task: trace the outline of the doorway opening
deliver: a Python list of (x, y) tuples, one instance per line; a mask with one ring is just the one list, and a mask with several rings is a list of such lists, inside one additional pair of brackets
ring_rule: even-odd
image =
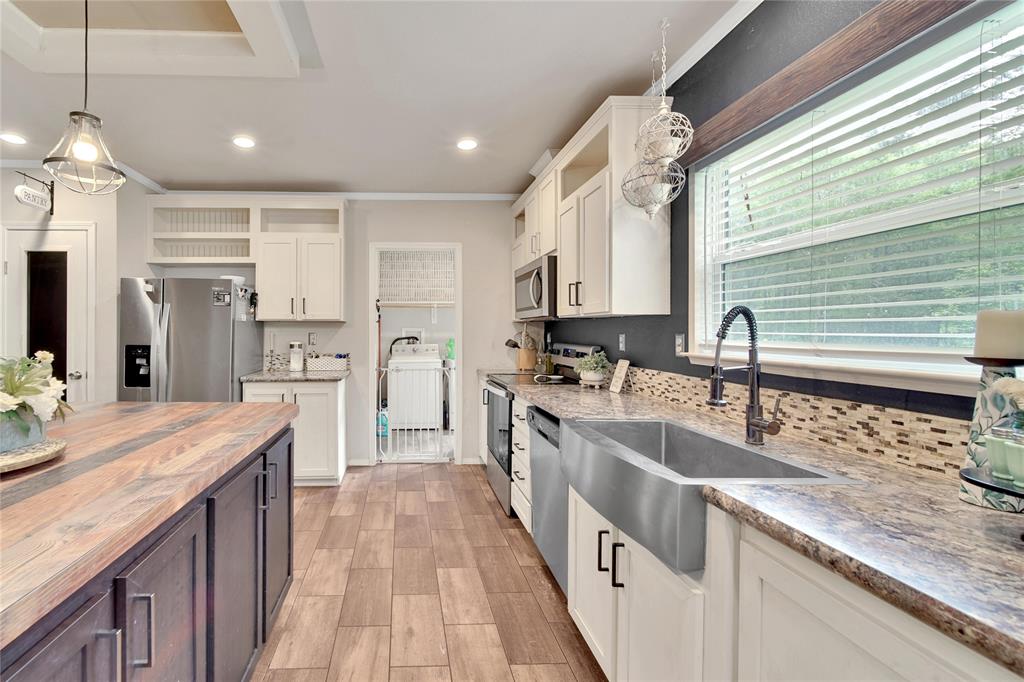
[(33, 223), (8, 223), (0, 227), (0, 258), (5, 265), (0, 292), (0, 355), (8, 357), (29, 356), (41, 349), (54, 354), (53, 376), (67, 384), (66, 400), (71, 406), (95, 400), (95, 322), (93, 312), (96, 298), (93, 259), (95, 252), (95, 223), (53, 223), (43, 226)]
[(461, 435), (459, 406), (460, 384), (457, 359), (461, 346), (461, 250), (459, 244), (371, 244), (371, 330), (372, 384), (375, 398), (371, 416), (373, 448), (376, 462), (430, 462), (459, 460)]

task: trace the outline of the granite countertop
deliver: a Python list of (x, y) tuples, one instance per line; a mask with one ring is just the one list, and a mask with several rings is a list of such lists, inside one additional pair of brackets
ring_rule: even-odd
[(318, 370), (294, 372), (278, 370), (263, 370), (245, 375), (240, 378), (241, 383), (262, 382), (331, 382), (345, 380), (350, 374), (351, 370)]
[[(984, 509), (959, 501), (957, 481), (875, 462), (870, 457), (794, 438), (784, 427), (781, 436), (767, 437), (764, 451), (833, 471), (868, 485), (709, 485), (704, 487), (704, 499), (748, 524), (1019, 674), (1024, 673), (1024, 516)], [(564, 385), (515, 385), (509, 390), (531, 403), (564, 419), (597, 418), (626, 419), (669, 418), (742, 445), (743, 425), (714, 414), (711, 408), (699, 411), (647, 396)]]
[(65, 424), (50, 425), (47, 436), (68, 441), (65, 454), (53, 461), (0, 476), (0, 508), (3, 530), (0, 540), (0, 648), (5, 647), (139, 542), (162, 525), (292, 421), (299, 409), (290, 403), (109, 403), (75, 411)]

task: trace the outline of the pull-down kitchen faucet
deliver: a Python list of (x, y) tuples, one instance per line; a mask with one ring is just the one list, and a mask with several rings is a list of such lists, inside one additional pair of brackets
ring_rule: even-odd
[[(757, 324), (753, 312), (745, 306), (734, 306), (725, 314), (718, 331), (714, 364), (710, 379), (710, 396), (706, 404), (719, 407), (729, 404), (724, 399), (724, 372), (731, 370), (747, 370), (749, 395), (746, 410), (746, 443), (760, 445), (764, 443), (764, 432), (774, 436), (780, 432), (782, 426), (777, 419), (781, 398), (776, 398), (771, 420), (765, 419), (760, 401), (760, 367), (758, 358), (757, 333)], [(720, 358), (723, 341), (726, 337), (731, 326), (737, 316), (743, 316), (747, 322), (749, 343), (748, 348), (748, 365), (722, 368)]]

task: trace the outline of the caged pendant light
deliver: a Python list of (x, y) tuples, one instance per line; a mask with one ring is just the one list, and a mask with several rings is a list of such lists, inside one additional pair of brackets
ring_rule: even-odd
[[(660, 209), (678, 197), (685, 185), (685, 170), (674, 160), (684, 154), (692, 143), (693, 129), (688, 119), (683, 114), (672, 112), (666, 101), (666, 32), (669, 24), (666, 18), (661, 21), (662, 40), (661, 53), (660, 103), (655, 114), (641, 125), (636, 145), (640, 161), (625, 174), (621, 186), (624, 198), (632, 205), (643, 209), (652, 220)], [(654, 66), (658, 58), (656, 53), (652, 58), (652, 87), (657, 88), (658, 82)]]
[(125, 174), (117, 166), (101, 137), (102, 119), (87, 111), (88, 89), (88, 0), (84, 1), (85, 10), (84, 94), (82, 111), (70, 111), (69, 121), (60, 140), (43, 161), (43, 166), (60, 184), (77, 193), (93, 195), (101, 195), (113, 193), (125, 183)]

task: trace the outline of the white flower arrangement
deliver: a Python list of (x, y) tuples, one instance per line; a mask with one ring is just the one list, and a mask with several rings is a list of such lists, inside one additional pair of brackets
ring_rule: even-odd
[(10, 421), (25, 435), (31, 430), (32, 419), (40, 425), (58, 416), (63, 420), (66, 412), (72, 409), (63, 399), (66, 385), (52, 376), (53, 354), (47, 351), (37, 351), (32, 358), (0, 358), (0, 421)]

